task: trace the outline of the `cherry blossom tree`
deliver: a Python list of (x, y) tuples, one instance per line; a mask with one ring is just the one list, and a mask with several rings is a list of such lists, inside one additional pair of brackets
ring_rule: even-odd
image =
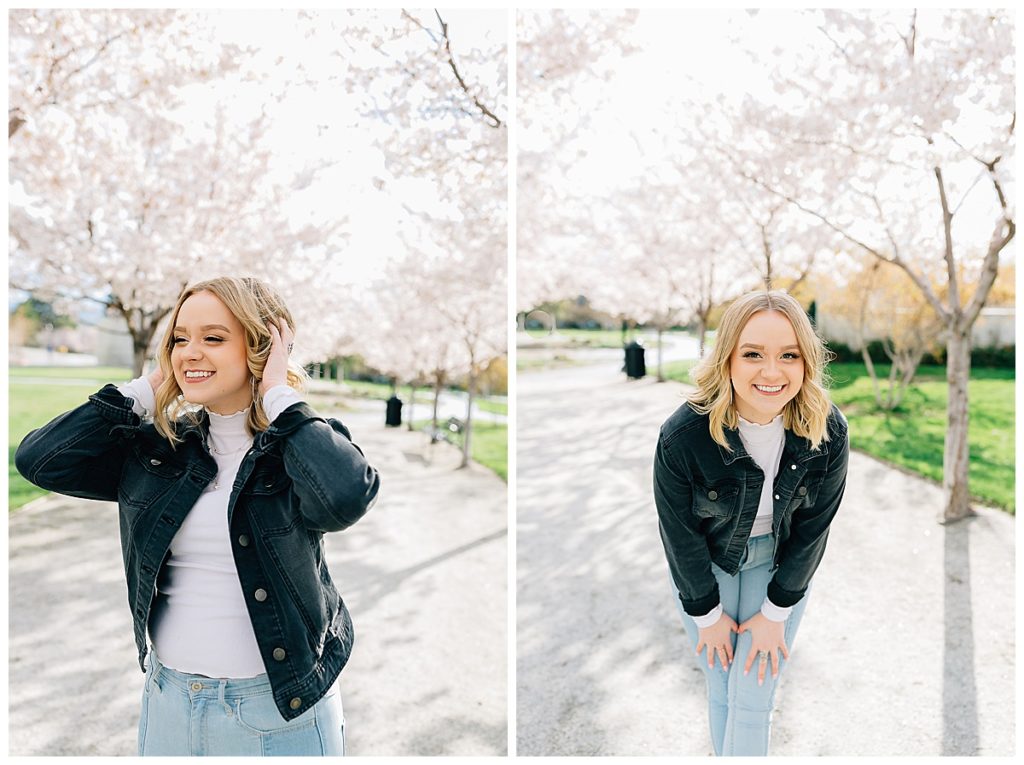
[[(383, 180), (401, 198), (403, 185), (414, 183), (430, 189), (434, 203), (426, 205), (405, 195), (410, 222), (402, 234), (408, 255), (388, 265), (391, 283), (405, 281), (411, 284), (411, 303), (396, 307), (402, 318), (388, 320), (393, 327), (407, 322), (433, 330), (428, 337), (411, 328), (413, 341), (384, 345), (380, 352), (396, 356), (385, 364), (406, 376), (432, 374), (436, 391), (459, 362), (469, 378), (462, 465), (468, 465), (471, 446), (472, 408), (478, 377), (491, 359), (506, 353), (507, 263), (507, 158), (506, 35), (496, 33), (478, 47), (460, 43), (459, 26), (442, 12), (381, 11), (372, 28), (366, 27), (345, 38), (350, 54), (347, 75), (352, 90), (367, 94), (363, 117), (373, 126), (389, 177)], [(437, 346), (428, 353), (411, 347), (423, 342)]]
[[(902, 268), (944, 325), (947, 350), (948, 416), (944, 462), (945, 522), (970, 515), (968, 484), (968, 383), (970, 368), (970, 331), (985, 303), (996, 275), (1001, 253), (1015, 235), (1013, 158), (1015, 117), (1014, 95), (1013, 18), (1007, 11), (941, 10), (859, 12), (817, 11), (810, 15), (820, 33), (816, 47), (794, 63), (778, 62), (773, 69), (777, 98), (749, 101), (720, 148), (736, 169), (771, 196), (788, 202), (867, 254)], [(977, 258), (977, 288), (966, 301), (960, 265)], [(944, 298), (934, 287), (935, 283), (946, 285)]]
[(260, 78), (245, 70), (246, 54), (236, 46), (220, 42), (198, 14), (106, 11), (46, 11), (16, 12), (12, 18), (12, 120), (11, 139), (10, 273), (12, 286), (64, 301), (96, 301), (113, 309), (125, 318), (134, 346), (134, 374), (139, 374), (158, 328), (186, 284), (224, 273), (249, 273), (281, 284), (281, 262), (293, 264), (284, 273), (299, 277), (316, 272), (323, 264), (323, 246), (337, 236), (343, 222), (294, 230), (283, 209), (293, 187), (270, 177), (272, 150), (265, 139), (270, 122), (265, 108), (249, 108), (223, 93), (199, 106), (186, 90), (231, 79), (234, 91)]

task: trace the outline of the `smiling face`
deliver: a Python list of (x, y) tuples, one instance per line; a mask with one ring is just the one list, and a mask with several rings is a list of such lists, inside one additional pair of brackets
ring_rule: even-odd
[(804, 377), (804, 363), (793, 326), (785, 315), (777, 311), (764, 310), (753, 313), (740, 333), (739, 338), (730, 358), (730, 373), (734, 394), (734, 405), (739, 415), (750, 422), (766, 424), (782, 411), (786, 404), (796, 396), (802, 385)]
[(173, 345), (170, 357), (174, 376), (187, 401), (205, 406), (216, 414), (229, 415), (248, 407), (253, 400), (243, 327), (223, 302), (211, 292), (203, 290), (192, 294), (181, 305), (173, 331)]

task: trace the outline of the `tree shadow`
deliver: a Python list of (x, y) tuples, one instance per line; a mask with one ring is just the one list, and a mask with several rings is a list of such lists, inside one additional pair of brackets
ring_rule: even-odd
[(944, 526), (944, 620), (942, 699), (943, 717), (942, 755), (977, 755), (979, 746), (977, 687), (975, 675), (975, 654), (972, 601), (971, 596), (971, 566), (969, 544), (972, 518)]

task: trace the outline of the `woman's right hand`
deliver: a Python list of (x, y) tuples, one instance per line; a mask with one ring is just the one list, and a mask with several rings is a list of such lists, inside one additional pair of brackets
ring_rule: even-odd
[(155, 394), (164, 380), (164, 375), (162, 370), (158, 363), (157, 367), (147, 376), (148, 383), (150, 383), (151, 387)]
[(738, 632), (737, 623), (724, 611), (715, 624), (709, 627), (699, 629), (699, 638), (696, 651), (698, 656), (706, 645), (708, 652), (708, 663), (709, 669), (714, 668), (715, 656), (718, 655), (723, 668), (726, 672), (733, 660), (732, 633)]

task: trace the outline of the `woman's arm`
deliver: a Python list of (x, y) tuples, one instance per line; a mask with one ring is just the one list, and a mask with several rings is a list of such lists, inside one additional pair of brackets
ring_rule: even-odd
[[(379, 474), (368, 462), (359, 447), (352, 442), (348, 429), (338, 420), (321, 418), (308, 404), (299, 400), (290, 405), (274, 419), (266, 434), (269, 439), (281, 438), (285, 471), (292, 480), (292, 489), (299, 500), (298, 507), (309, 529), (325, 532), (343, 530), (358, 521), (372, 506), (379, 490)], [(266, 397), (272, 408), (271, 398), (275, 391), (271, 388)]]
[(112, 385), (107, 385), (79, 407), (59, 416), (46, 425), (29, 433), (22, 441), (15, 454), (15, 464), (19, 472), (30, 482), (44, 489), (81, 498), (111, 501), (117, 500), (118, 486), (127, 453), (126, 440), (132, 437), (141, 423), (139, 416), (133, 412), (131, 399), (127, 398)]
[(838, 510), (845, 490), (849, 456), (849, 440), (845, 419), (838, 415), (836, 432), (831, 434), (830, 449), (826, 472), (813, 507), (797, 509), (793, 515), (790, 533), (780, 565), (768, 586), (767, 595), (773, 604), (785, 608), (794, 605), (801, 600), (824, 554), (830, 525)]
[(663, 438), (659, 436), (654, 463), (654, 492), (661, 535), (671, 574), (686, 613), (692, 616), (707, 615), (720, 604), (720, 597), (717, 582), (711, 570), (711, 561), (706, 539), (700, 534), (692, 508), (692, 487), (688, 478), (674, 463), (663, 442)]

